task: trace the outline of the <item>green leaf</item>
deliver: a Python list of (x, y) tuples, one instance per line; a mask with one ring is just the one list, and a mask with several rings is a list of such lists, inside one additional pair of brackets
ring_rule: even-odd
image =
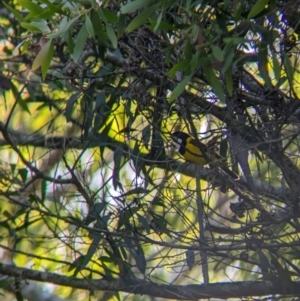
[(151, 136), (151, 126), (149, 123), (144, 129), (143, 127), (142, 134), (142, 139), (144, 146), (145, 144), (146, 149), (150, 148), (149, 147), (149, 144)]
[(92, 21), (95, 34), (99, 39), (99, 40), (105, 44), (106, 44), (107, 40), (106, 35), (104, 29), (103, 23), (104, 21), (100, 19), (100, 18), (99, 14), (95, 11), (92, 11), (91, 17), (91, 21)]
[(74, 45), (73, 59), (75, 63), (77, 62), (81, 55), (85, 46), (86, 41), (88, 37), (88, 33), (85, 25), (84, 23), (80, 30), (77, 36), (75, 46)]
[(32, 1), (28, 0), (17, 0), (18, 3), (25, 8), (28, 9), (28, 10), (36, 15), (41, 14), (44, 10), (43, 8)]
[(138, 194), (145, 194), (149, 193), (149, 190), (146, 189), (141, 187), (136, 187), (138, 188), (135, 188), (123, 194), (122, 197), (128, 197), (129, 195)]
[(104, 24), (106, 25), (106, 29), (107, 35), (109, 39), (112, 44), (113, 48), (116, 49), (117, 47), (117, 38), (115, 33), (112, 27), (109, 23)]
[(166, 204), (164, 203), (163, 199), (162, 199), (158, 197), (154, 197), (153, 202), (152, 200), (152, 205), (155, 206), (164, 207), (162, 208), (167, 208)]
[[(224, 51), (227, 47), (227, 44), (231, 44), (236, 45), (243, 44), (248, 41), (247, 39), (240, 37), (225, 37), (227, 38), (223, 38), (223, 40), (226, 44), (225, 49), (224, 47)], [(232, 47), (231, 45), (228, 46)]]
[(94, 238), (88, 250), (86, 255), (84, 256), (82, 261), (80, 265), (76, 268), (75, 274), (79, 271), (83, 269), (89, 262), (97, 250), (100, 242), (102, 238), (100, 235), (98, 237)]
[(66, 17), (63, 18), (59, 27), (58, 31), (55, 32), (48, 35), (48, 38), (54, 38), (58, 37), (62, 35), (69, 30), (69, 29), (76, 20), (82, 16), (79, 15), (70, 20), (66, 23)]
[(40, 2), (47, 5), (48, 8), (50, 13), (52, 14), (57, 13), (62, 15), (66, 15), (65, 11), (62, 9), (64, 4), (63, 2), (59, 3), (55, 5), (50, 2), (47, 0), (39, 0), (39, 2)]
[(231, 69), (228, 69), (226, 72), (225, 76), (226, 84), (227, 91), (229, 96), (231, 97), (233, 94), (233, 82)]
[(42, 30), (37, 26), (30, 23), (25, 22), (21, 22), (20, 25), (24, 28), (30, 30), (28, 31), (38, 32), (42, 33)]
[(23, 295), (22, 295), (21, 291), (16, 291), (15, 296), (16, 296), (16, 300), (19, 301), (24, 301)]
[(208, 68), (203, 68), (204, 73), (206, 77), (206, 78), (214, 91), (214, 92), (219, 98), (222, 103), (225, 103), (225, 97), (223, 89), (221, 84), (219, 80), (214, 71), (214, 69), (207, 67)]
[(108, 22), (115, 24), (117, 24), (119, 21), (119, 19), (117, 15), (113, 12), (103, 7), (101, 8), (103, 13), (103, 14)]
[(22, 20), (24, 20), (22, 15), (17, 11), (13, 8), (8, 5), (7, 5), (4, 1), (2, 2), (6, 7), (14, 16), (18, 21), (20, 23), (24, 21)]
[(46, 21), (41, 19), (42, 20), (34, 20), (29, 23), (32, 24), (32, 25), (37, 27), (40, 31), (41, 32), (45, 34), (46, 34), (50, 32), (50, 30), (48, 26)]
[(284, 63), (286, 74), (287, 75), (290, 86), (294, 85), (293, 84), (293, 76), (294, 72), (289, 56), (284, 52), (283, 51)]
[(66, 106), (65, 112), (66, 120), (67, 122), (71, 121), (71, 118), (74, 106), (79, 97), (81, 93), (79, 92), (75, 92), (77, 93), (72, 94), (70, 98), (68, 100)]
[(52, 39), (47, 42), (38, 54), (33, 63), (32, 68), (33, 71), (40, 67), (41, 65), (42, 74), (42, 78), (45, 79), (46, 74), (49, 68), (52, 58), (54, 50), (54, 46), (53, 41)]
[[(43, 61), (41, 66), (42, 76), (42, 77), (44, 81), (48, 70), (50, 66), (54, 51), (54, 44), (52, 38), (51, 40), (47, 42), (47, 44), (45, 46), (49, 47), (48, 51), (46, 53)], [(48, 44), (49, 42), (49, 45), (47, 45)]]
[(158, 17), (156, 21), (156, 22), (155, 26), (153, 30), (155, 33), (158, 29), (163, 17), (163, 13), (161, 12)]
[(281, 67), (278, 60), (276, 56), (276, 53), (274, 52), (272, 52), (272, 56), (273, 68), (274, 76), (277, 83), (279, 82), (281, 75)]
[[(81, 266), (82, 263), (84, 259), (85, 255), (81, 255), (78, 257), (69, 265), (68, 272), (70, 272), (76, 268), (76, 267)], [(76, 273), (77, 275), (77, 272)]]
[(150, 226), (146, 218), (142, 216), (138, 213), (135, 214), (137, 215), (139, 222), (140, 222), (147, 233), (148, 234), (150, 234)]
[(20, 175), (23, 182), (24, 183), (26, 182), (28, 174), (28, 170), (25, 168), (21, 168), (18, 170), (18, 174)]
[(113, 179), (113, 185), (116, 191), (119, 186), (122, 190), (122, 184), (121, 184), (119, 175), (121, 167), (121, 163), (123, 156), (124, 155), (123, 150), (121, 147), (117, 147), (117, 148), (114, 152), (113, 160), (114, 160), (113, 176), (112, 181)]
[(13, 94), (16, 100), (17, 98), (18, 102), (18, 105), (25, 111), (30, 114), (31, 114), (31, 113), (28, 107), (27, 102), (23, 99), (18, 90), (18, 89), (12, 81), (11, 83), (11, 87)]
[(249, 13), (247, 17), (249, 19), (253, 18), (259, 14), (265, 9), (266, 5), (268, 5), (270, 0), (258, 0), (253, 6)]
[(68, 35), (68, 41), (67, 46), (69, 53), (73, 53), (74, 51), (74, 41), (72, 35), (72, 34), (69, 30)]
[(215, 45), (211, 45), (212, 53), (216, 60), (220, 62), (223, 62), (224, 58), (223, 52), (221, 48), (219, 46)]
[(91, 102), (89, 97), (87, 93), (84, 93), (83, 95), (82, 104), (81, 102), (82, 109), (84, 113), (83, 132), (83, 140), (86, 141), (87, 141), (90, 133), (92, 129), (93, 117), (93, 102)]
[(100, 129), (104, 122), (104, 118), (108, 116), (110, 111), (110, 109), (106, 104), (106, 96), (104, 91), (102, 91), (98, 93), (98, 94), (95, 101), (96, 104), (95, 109), (96, 113), (94, 119), (94, 127), (95, 131), (98, 131)]
[(41, 182), (41, 194), (42, 192), (41, 196), (41, 200), (44, 201), (45, 201), (47, 188), (47, 181), (43, 180)]
[(189, 83), (192, 77), (192, 75), (188, 75), (176, 86), (172, 92), (172, 93), (169, 99), (169, 102), (171, 102), (178, 98), (185, 90), (186, 85)]
[(263, 277), (265, 280), (269, 280), (268, 275), (269, 277), (269, 270), (271, 267), (269, 261), (267, 257), (263, 252), (262, 250), (258, 250), (257, 252), (259, 259), (260, 264), (258, 265), (260, 266)]
[[(142, 274), (144, 274), (146, 269), (146, 262), (143, 250), (140, 246), (135, 244), (137, 243), (131, 241), (130, 239), (125, 237), (124, 239), (125, 241), (127, 250), (128, 250), (134, 259), (136, 263), (137, 267)], [(137, 248), (134, 247), (137, 246)]]
[(139, 253), (135, 256), (133, 251), (132, 248), (130, 250), (136, 262), (138, 268), (140, 272), (144, 275), (146, 270), (146, 261), (144, 253), (142, 249), (141, 249)]
[(126, 14), (134, 12), (139, 9), (142, 8), (148, 9), (147, 6), (155, 1), (151, 0), (135, 0), (137, 1), (133, 1), (129, 2), (125, 5), (121, 7), (121, 12), (122, 14)]
[(185, 252), (186, 258), (186, 262), (189, 269), (190, 271), (193, 267), (195, 262), (195, 255), (193, 250), (188, 250)]
[(190, 60), (189, 59), (185, 59), (181, 61), (176, 64), (169, 70), (167, 74), (172, 78), (175, 76), (178, 71), (182, 70), (182, 71), (186, 70), (186, 69), (189, 64)]
[(90, 37), (94, 37), (94, 30), (93, 25), (89, 16), (87, 14), (86, 16), (85, 23), (86, 29), (88, 33), (89, 38)]
[(7, 290), (12, 288), (16, 283), (15, 282), (15, 278), (2, 277), (2, 280), (0, 280), (0, 288), (2, 288), (7, 289)]
[(220, 144), (220, 156), (224, 158), (228, 157), (227, 156), (228, 147), (228, 143), (226, 139), (223, 139)]
[(265, 85), (270, 88), (272, 88), (272, 84), (268, 68), (269, 62), (268, 45), (264, 40), (259, 47), (258, 56), (258, 64), (259, 74), (265, 82)]
[[(226, 53), (226, 57), (225, 62), (222, 68), (221, 73), (224, 74), (232, 64), (234, 58), (235, 52), (233, 47), (231, 48), (230, 49), (228, 53)], [(228, 43), (227, 45), (229, 45)], [(232, 45), (231, 43), (230, 45)]]
[(97, 219), (98, 219), (101, 213), (105, 207), (107, 205), (103, 202), (101, 203), (97, 203), (92, 205), (90, 209), (88, 214), (84, 223), (84, 225), (88, 225)]
[(157, 10), (159, 6), (159, 3), (149, 7), (142, 12), (140, 13), (131, 21), (126, 29), (127, 32), (129, 33), (140, 27), (142, 25), (148, 22), (149, 17), (153, 15)]

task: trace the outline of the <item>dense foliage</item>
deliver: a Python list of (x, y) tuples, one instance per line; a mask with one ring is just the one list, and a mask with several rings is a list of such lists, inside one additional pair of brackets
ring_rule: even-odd
[[(54, 296), (79, 300), (102, 299), (139, 300), (139, 294), (155, 297), (181, 299), (220, 298), (279, 295), (283, 298), (300, 294), (300, 287), (297, 282), (300, 275), (299, 207), (300, 175), (299, 148), (300, 98), (299, 71), (299, 1), (254, 0), (180, 1), (137, 0), (131, 1), (9, 0), (0, 4), (1, 63), (0, 68), (0, 138), (0, 238), (2, 287), (7, 298), (29, 298), (25, 286), (34, 285), (36, 300), (42, 300), (43, 291), (34, 280), (57, 284), (52, 291)], [(174, 149), (170, 136), (173, 131), (185, 131), (222, 156), (226, 165), (241, 177), (236, 181), (224, 174), (217, 163), (202, 167), (185, 162)]]

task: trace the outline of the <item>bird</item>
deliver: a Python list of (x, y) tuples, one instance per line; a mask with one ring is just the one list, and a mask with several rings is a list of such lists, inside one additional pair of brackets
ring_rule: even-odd
[(220, 162), (220, 168), (232, 178), (232, 179), (237, 180), (239, 179), (239, 176), (234, 172), (229, 169), (224, 163), (224, 158), (214, 152), (210, 152), (207, 146), (203, 142), (198, 141), (188, 134), (180, 131), (175, 132), (171, 133), (171, 139), (173, 140), (176, 147), (179, 153), (183, 156), (186, 161), (202, 166), (212, 163), (217, 161)]

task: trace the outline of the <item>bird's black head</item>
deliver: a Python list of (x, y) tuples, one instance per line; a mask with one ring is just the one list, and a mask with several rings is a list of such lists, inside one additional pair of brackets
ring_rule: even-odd
[(185, 145), (186, 143), (187, 138), (190, 137), (187, 133), (182, 132), (178, 131), (174, 132), (171, 135), (172, 140), (176, 143), (181, 145)]

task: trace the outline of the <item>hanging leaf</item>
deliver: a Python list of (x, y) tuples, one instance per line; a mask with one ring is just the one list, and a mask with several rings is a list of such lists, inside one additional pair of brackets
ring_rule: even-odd
[(109, 23), (104, 24), (106, 25), (106, 29), (107, 35), (114, 49), (118, 48), (117, 47), (117, 38), (115, 33), (112, 27)]
[(121, 167), (121, 163), (124, 153), (122, 148), (118, 146), (114, 152), (114, 157), (113, 155), (114, 162), (113, 177), (112, 177), (114, 189), (117, 190), (117, 188), (118, 188), (122, 189), (122, 185), (120, 181), (120, 175), (119, 177)]
[(293, 78), (294, 70), (291, 63), (289, 56), (284, 52), (283, 54), (284, 60), (284, 64), (286, 73), (290, 86), (294, 85), (293, 84)]
[(146, 218), (141, 215), (138, 213), (136, 213), (137, 216), (139, 221), (142, 225), (144, 229), (147, 233), (148, 234), (150, 234), (150, 226)]
[(89, 16), (87, 15), (86, 14), (85, 24), (87, 32), (89, 37), (94, 37), (94, 30), (93, 25)]
[(90, 209), (88, 214), (84, 223), (84, 225), (88, 225), (94, 221), (98, 218), (105, 207), (107, 205), (103, 202), (99, 203), (97, 203), (92, 205)]
[(215, 71), (211, 68), (204, 68), (203, 70), (206, 77), (214, 92), (219, 98), (222, 103), (225, 103), (225, 95), (221, 84), (218, 78), (215, 73)]
[(178, 98), (183, 92), (184, 92), (185, 88), (191, 80), (192, 76), (193, 75), (188, 75), (175, 87), (169, 99), (169, 102), (171, 102)]
[(233, 93), (233, 82), (231, 69), (228, 69), (225, 74), (226, 86), (228, 95), (231, 97), (232, 97)]
[(72, 94), (70, 98), (68, 100), (66, 105), (65, 114), (67, 122), (71, 121), (72, 114), (73, 112), (74, 106), (79, 97), (80, 93), (81, 94), (80, 92), (75, 92), (77, 93)]
[(34, 71), (41, 66), (42, 76), (43, 80), (45, 79), (47, 71), (48, 71), (52, 58), (54, 50), (54, 46), (53, 41), (52, 39), (47, 42), (38, 54), (34, 61), (32, 66), (32, 70)]
[(142, 134), (142, 139), (144, 146), (145, 144), (146, 149), (150, 148), (149, 147), (149, 144), (151, 136), (151, 126), (149, 123), (144, 129), (143, 127)]
[(215, 45), (211, 45), (212, 53), (216, 60), (220, 61), (218, 62), (223, 62), (224, 58), (223, 52), (221, 48), (219, 46)]
[(83, 24), (77, 36), (75, 46), (74, 45), (73, 59), (75, 63), (77, 62), (81, 55), (85, 46), (86, 41), (88, 37), (88, 34), (87, 27)]
[(185, 252), (186, 258), (186, 262), (189, 269), (190, 270), (192, 269), (195, 263), (195, 255), (193, 250), (188, 250)]

